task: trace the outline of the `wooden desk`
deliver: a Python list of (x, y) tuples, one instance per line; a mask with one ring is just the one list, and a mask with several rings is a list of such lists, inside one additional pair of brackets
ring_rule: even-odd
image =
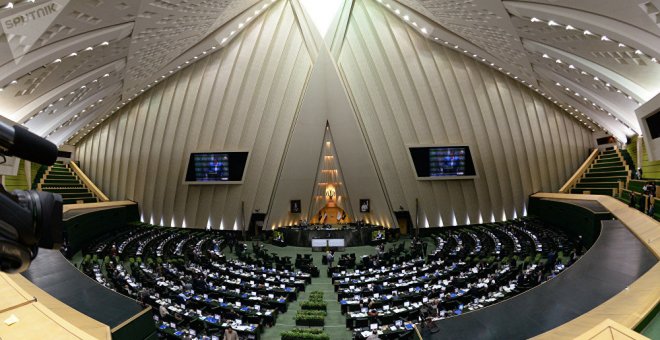
[[(74, 310), (53, 298), (48, 299), (43, 291), (39, 294), (44, 301), (39, 300), (27, 290), (39, 289), (35, 287), (29, 287), (31, 283), (18, 274), (10, 275), (0, 272), (0, 322), (0, 333), (3, 340), (12, 339), (111, 339), (109, 327), (99, 323)], [(19, 321), (11, 325), (7, 325), (3, 321), (12, 316), (16, 316)], [(86, 325), (91, 328), (83, 330), (79, 325)]]

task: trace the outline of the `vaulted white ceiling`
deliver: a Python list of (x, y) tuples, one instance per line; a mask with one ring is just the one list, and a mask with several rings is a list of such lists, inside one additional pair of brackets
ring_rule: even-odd
[[(20, 123), (57, 144), (76, 143), (111, 114), (159, 81), (215, 51), (235, 37), (273, 2), (299, 0), (88, 0), (14, 1), (0, 0), (0, 90), (0, 114)], [(621, 140), (640, 131), (634, 109), (660, 92), (660, 0), (539, 0), (517, 1), (475, 0), (360, 0), (380, 3), (433, 42), (461, 51), (514, 78), (547, 97), (592, 130), (605, 130)], [(22, 15), (29, 21), (12, 28), (13, 19)], [(47, 6), (60, 8), (49, 16), (47, 11), (35, 12)]]

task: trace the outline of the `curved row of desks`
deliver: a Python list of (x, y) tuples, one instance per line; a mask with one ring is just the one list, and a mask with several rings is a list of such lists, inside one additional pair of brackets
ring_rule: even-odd
[(603, 220), (597, 240), (588, 251), (573, 264), (554, 278), (518, 295), (476, 311), (441, 320), (436, 323), (438, 336), (422, 333), (423, 338), (490, 339), (526, 339), (552, 329), (588, 312), (617, 294), (639, 278), (657, 263), (657, 259), (621, 222), (614, 220)]

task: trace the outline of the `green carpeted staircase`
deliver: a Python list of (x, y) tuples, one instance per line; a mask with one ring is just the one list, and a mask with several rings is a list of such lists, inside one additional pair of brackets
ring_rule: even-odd
[(631, 173), (629, 167), (625, 162), (623, 157), (618, 149), (612, 149), (610, 150), (602, 151), (590, 166), (581, 179), (571, 188), (570, 193), (577, 194), (587, 193), (614, 196), (618, 193), (620, 186), (620, 182), (624, 188), (630, 179)]
[(37, 190), (45, 191), (55, 193), (62, 195), (64, 205), (65, 204), (90, 203), (95, 203), (99, 201), (97, 197), (83, 183), (69, 167), (61, 162), (57, 162), (48, 168), (43, 174), (37, 185)]

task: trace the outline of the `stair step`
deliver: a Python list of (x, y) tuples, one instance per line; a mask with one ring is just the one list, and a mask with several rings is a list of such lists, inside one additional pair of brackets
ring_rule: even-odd
[(46, 180), (52, 179), (57, 180), (77, 180), (79, 179), (75, 176), (70, 174), (66, 175), (57, 175), (49, 174), (46, 178)]
[(63, 204), (69, 204), (88, 203), (96, 203), (99, 201), (95, 198), (93, 199), (63, 199)]
[(604, 166), (614, 166), (619, 165), (623, 166), (624, 164), (621, 160), (617, 159), (615, 160), (609, 160), (597, 161), (593, 163), (593, 166), (603, 167)]
[(66, 168), (51, 167), (49, 170), (49, 172), (70, 172), (70, 169)]
[(589, 169), (588, 172), (591, 173), (599, 172), (600, 173), (605, 173), (622, 171), (626, 171), (625, 167), (621, 166), (616, 166), (618, 167), (609, 167), (597, 168)]
[(61, 192), (57, 194), (60, 194), (63, 198), (64, 199), (72, 199), (79, 198), (77, 199), (90, 198), (95, 198), (95, 197), (91, 192), (83, 193), (63, 193)]
[(613, 191), (612, 189), (594, 188), (582, 188), (578, 189), (574, 188), (572, 190), (571, 188), (571, 193), (576, 194), (583, 194), (585, 190), (586, 191), (589, 191), (591, 195), (592, 194), (599, 195), (609, 195), (609, 196), (613, 195)]
[(77, 185), (82, 183), (80, 181), (76, 179), (66, 180), (59, 180), (55, 179), (51, 180), (47, 178), (43, 181), (43, 185), (58, 186)]
[(50, 192), (63, 194), (70, 193), (86, 193), (91, 192), (86, 188), (82, 186), (81, 187), (71, 188), (61, 187), (43, 188), (42, 190)]
[(579, 189), (588, 188), (614, 188), (612, 189), (618, 188), (618, 183), (616, 182), (589, 182), (585, 183), (577, 183), (575, 188)]
[(588, 178), (593, 177), (627, 177), (628, 173), (628, 172), (624, 170), (625, 171), (612, 171), (604, 173), (600, 172), (589, 172), (584, 175)]
[(621, 159), (617, 156), (619, 155), (615, 155), (611, 156), (603, 156), (596, 158), (596, 161), (616, 161), (614, 160), (620, 161)]
[(604, 176), (602, 177), (592, 176), (594, 177), (585, 177), (580, 179), (579, 182), (581, 183), (585, 183), (592, 182), (590, 183), (597, 182), (616, 182), (620, 181), (624, 182), (627, 178), (624, 176), (614, 176), (610, 177), (604, 174)]

